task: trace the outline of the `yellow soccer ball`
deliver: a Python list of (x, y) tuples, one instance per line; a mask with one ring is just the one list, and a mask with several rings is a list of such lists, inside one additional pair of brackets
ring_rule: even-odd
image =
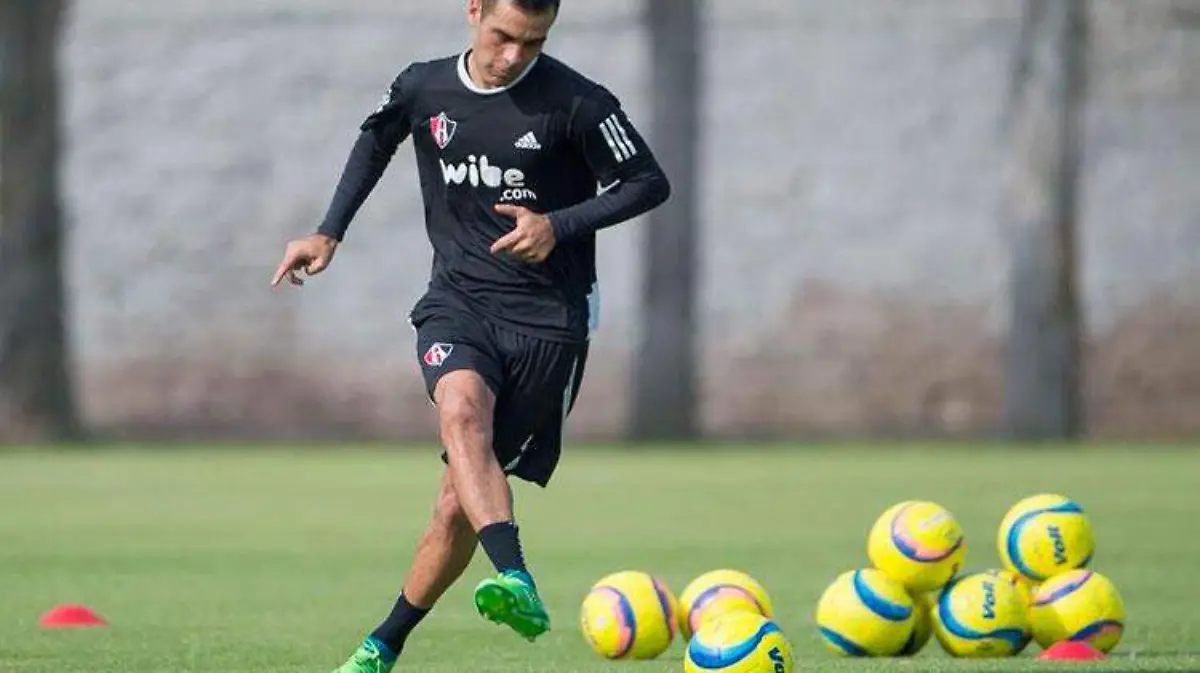
[(759, 614), (769, 619), (774, 617), (773, 606), (765, 588), (751, 576), (738, 570), (722, 569), (704, 573), (688, 584), (680, 595), (679, 630), (685, 639), (690, 638), (705, 621), (728, 612), (747, 611)]
[(1030, 630), (1026, 608), (1017, 589), (1012, 584), (985, 573), (977, 573), (957, 579), (945, 587), (935, 603), (933, 614), (933, 632), (942, 646), (951, 656), (973, 658), (989, 658), (1013, 656), (1021, 652), (1030, 641)]
[(1023, 604), (1027, 610), (1032, 603), (1032, 599), (1036, 586), (1031, 580), (1017, 572), (1006, 569), (991, 569), (984, 571), (984, 573), (1001, 581), (1009, 583), (1017, 592)]
[(663, 582), (642, 571), (623, 571), (606, 576), (593, 586), (583, 601), (580, 614), (581, 628), (586, 640), (595, 652), (608, 659), (652, 659), (663, 653), (669, 646), (674, 638), (677, 621), (678, 604), (674, 596)]
[(880, 516), (872, 527), (868, 537), (868, 555), (873, 566), (915, 593), (939, 589), (952, 579), (963, 564), (965, 553), (965, 542), (962, 528), (950, 512), (936, 503), (921, 501), (905, 501), (891, 507)]
[(903, 586), (877, 569), (869, 568), (843, 572), (825, 590), (819, 600), (816, 611), (816, 621), (820, 635), (827, 649), (841, 656), (891, 656), (899, 654), (907, 647), (914, 631), (915, 607), (913, 599)]
[(998, 552), (1005, 567), (1021, 574), (1036, 582), (1042, 582), (1056, 575), (1089, 565), (1094, 552), (1094, 539), (1089, 519), (1079, 504), (1064, 496), (1053, 494), (1042, 494), (1025, 498), (1010, 508), (1001, 522), (997, 537)]
[(1079, 569), (1055, 576), (1041, 585), (1034, 595), (1030, 615), (1035, 640), (1043, 649), (1063, 640), (1086, 641), (1099, 650), (1106, 653), (1114, 649), (1121, 639), (1124, 631), (1125, 611), (1122, 599), (1113, 583), (1106, 577), (1092, 570)]
[(690, 640), (685, 653), (684, 662), (684, 673), (791, 673), (793, 666), (792, 646), (775, 622), (760, 614), (747, 611), (734, 611), (707, 619)]
[(899, 652), (898, 656), (912, 656), (920, 652), (931, 638), (933, 629), (932, 618), (933, 606), (937, 598), (937, 592), (923, 592), (912, 595), (914, 606), (914, 618), (912, 635)]

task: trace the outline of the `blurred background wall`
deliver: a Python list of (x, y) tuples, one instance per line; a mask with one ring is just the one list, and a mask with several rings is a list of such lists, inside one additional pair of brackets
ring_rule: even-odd
[[(90, 427), (106, 436), (169, 438), (428, 438), (432, 427), (405, 315), (427, 280), (430, 261), (410, 148), (405, 145), (354, 224), (330, 271), (300, 290), (266, 286), (286, 239), (310, 232), (322, 216), (360, 121), (407, 62), (452, 54), (468, 40), (460, 3), (311, 0), (78, 0), (69, 13), (63, 43), (68, 293), (80, 408)], [(1017, 0), (792, 0), (707, 3), (699, 200), (701, 244), (699, 314), (702, 430), (711, 436), (988, 436), (1001, 419), (1004, 336), (1008, 327), (1010, 243), (1002, 214), (1006, 142), (1004, 116), (1022, 19)], [(1083, 399), (1088, 435), (1109, 438), (1194, 437), (1200, 425), (1200, 1), (1094, 0), (1078, 231), (1080, 296), (1085, 330)], [(638, 338), (642, 221), (604, 232), (599, 241), (603, 315), (572, 431), (578, 437), (620, 437), (625, 431), (632, 350)], [(648, 127), (650, 63), (640, 1), (566, 0), (548, 50), (617, 92), (635, 123)]]

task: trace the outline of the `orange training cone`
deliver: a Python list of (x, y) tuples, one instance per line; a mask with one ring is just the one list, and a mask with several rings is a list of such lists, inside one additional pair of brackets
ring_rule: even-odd
[(80, 605), (61, 605), (53, 608), (39, 617), (39, 625), (43, 628), (61, 628), (105, 626), (107, 622), (88, 607)]

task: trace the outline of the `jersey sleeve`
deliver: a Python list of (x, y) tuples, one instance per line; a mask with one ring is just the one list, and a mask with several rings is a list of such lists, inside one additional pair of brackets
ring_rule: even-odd
[(597, 88), (582, 98), (571, 121), (570, 134), (572, 142), (581, 153), (602, 188), (622, 179), (657, 168), (654, 158), (642, 137), (630, 121), (615, 96), (602, 88)]
[(338, 240), (342, 240), (352, 220), (384, 173), (399, 146), (411, 132), (411, 110), (415, 93), (415, 79), (414, 66), (409, 66), (394, 80), (378, 106), (360, 125), (360, 134), (351, 150), (325, 216), (317, 231)]
[(415, 66), (411, 65), (397, 76), (383, 96), (378, 106), (360, 125), (360, 131), (377, 130), (386, 130), (388, 134), (398, 136), (397, 146), (410, 134), (410, 113), (415, 86)]
[(646, 142), (629, 120), (616, 98), (602, 88), (598, 88), (580, 100), (570, 123), (568, 133), (572, 143), (585, 161), (597, 183), (598, 195), (579, 204), (548, 214), (558, 242), (562, 242), (593, 234), (597, 231), (635, 217), (663, 203), (670, 195), (670, 184)]

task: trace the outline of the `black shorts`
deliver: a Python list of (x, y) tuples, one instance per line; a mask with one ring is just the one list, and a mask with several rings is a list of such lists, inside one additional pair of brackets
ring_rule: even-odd
[(587, 355), (587, 344), (545, 340), (498, 326), (465, 309), (445, 307), (412, 320), (417, 333), (416, 351), (430, 401), (439, 379), (448, 372), (464, 369), (475, 371), (480, 375), (496, 397), (493, 419), (493, 451), (506, 473), (546, 487), (560, 458), (564, 423), (577, 398)]

